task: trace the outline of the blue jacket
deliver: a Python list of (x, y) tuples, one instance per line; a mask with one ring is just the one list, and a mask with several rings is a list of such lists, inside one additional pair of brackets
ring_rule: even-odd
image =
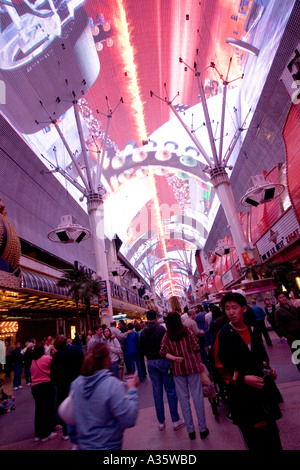
[(264, 320), (264, 319), (266, 315), (265, 311), (260, 307), (256, 305), (251, 305), (251, 307), (255, 314), (256, 320), (259, 321)]
[(129, 334), (124, 343), (124, 351), (126, 355), (134, 355), (138, 354), (138, 347), (139, 339), (139, 335), (138, 333), (134, 331), (134, 332)]
[(74, 392), (73, 399), (76, 424), (76, 429), (77, 443), (80, 450), (120, 450), (122, 446), (123, 433), (126, 428), (134, 427), (138, 414), (138, 393), (136, 388), (127, 389), (124, 383), (112, 375), (109, 370), (105, 369), (97, 372), (90, 376), (80, 376), (72, 382), (71, 388)]
[(201, 329), (205, 331), (205, 333), (208, 332), (208, 327), (205, 321), (205, 315), (208, 313), (205, 311), (201, 312), (200, 312), (195, 316), (195, 320), (199, 329)]

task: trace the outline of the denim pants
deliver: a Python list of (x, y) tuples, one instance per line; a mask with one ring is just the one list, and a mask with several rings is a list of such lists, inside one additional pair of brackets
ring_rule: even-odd
[(192, 415), (190, 403), (190, 394), (192, 397), (197, 417), (199, 430), (201, 432), (205, 431), (207, 427), (206, 424), (206, 420), (202, 387), (201, 379), (200, 374), (192, 374), (185, 376), (174, 376), (174, 379), (177, 393), (180, 404), (188, 433), (194, 432), (195, 430)]
[(128, 354), (127, 357), (128, 362), (131, 373), (134, 373), (135, 371), (135, 363), (138, 372), (138, 376), (141, 383), (144, 379), (143, 373), (142, 371), (139, 353), (135, 354)]
[(157, 418), (160, 424), (165, 422), (165, 417), (163, 395), (163, 388), (165, 388), (172, 422), (178, 421), (180, 417), (178, 413), (178, 398), (176, 392), (174, 380), (173, 376), (169, 374), (170, 365), (170, 361), (166, 359), (155, 359), (153, 360), (147, 360), (147, 366), (150, 379), (152, 383), (153, 394)]
[(114, 376), (118, 378), (119, 378), (119, 365), (117, 361), (115, 361), (111, 363), (111, 367), (110, 369)]
[(21, 380), (23, 369), (23, 365), (20, 363), (16, 363), (14, 366), (14, 374), (13, 383), (13, 387), (17, 387), (21, 386)]

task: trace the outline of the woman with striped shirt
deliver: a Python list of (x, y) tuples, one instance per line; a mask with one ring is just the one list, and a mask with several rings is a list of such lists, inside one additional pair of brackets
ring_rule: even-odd
[(199, 345), (195, 336), (191, 330), (183, 325), (179, 314), (175, 312), (167, 315), (166, 320), (167, 331), (162, 341), (160, 352), (161, 356), (171, 361), (171, 367), (175, 382), (176, 390), (190, 439), (195, 439), (196, 435), (190, 405), (190, 394), (193, 400), (197, 417), (200, 434), (201, 439), (205, 439), (209, 433), (206, 423), (203, 394), (200, 374), (204, 369), (201, 358)]

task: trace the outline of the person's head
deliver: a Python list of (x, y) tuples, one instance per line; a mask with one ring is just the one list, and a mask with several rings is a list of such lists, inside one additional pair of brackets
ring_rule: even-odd
[(196, 315), (199, 313), (204, 311), (203, 307), (204, 306), (200, 305), (196, 307), (195, 306), (195, 311)]
[(215, 320), (219, 317), (223, 316), (222, 315), (222, 312), (220, 308), (216, 305), (212, 305), (211, 309), (212, 313), (212, 319)]
[(112, 335), (111, 331), (107, 326), (103, 331), (103, 336), (104, 334), (105, 339), (109, 339), (110, 340)]
[(245, 312), (247, 311), (247, 303), (246, 298), (242, 294), (235, 292), (231, 292), (224, 295), (221, 302), (225, 312), (232, 324), (237, 324), (243, 322)]
[(147, 320), (149, 322), (151, 322), (156, 321), (157, 315), (155, 310), (150, 310), (146, 312)]
[(289, 297), (291, 300), (295, 300), (296, 296), (295, 298), (295, 294), (294, 291), (291, 291), (289, 295)]
[(100, 370), (106, 369), (110, 369), (111, 364), (110, 355), (110, 351), (108, 347), (103, 343), (97, 341), (91, 348), (84, 358), (81, 370), (81, 374), (84, 376), (91, 376), (96, 372)]
[(254, 298), (251, 299), (251, 304), (254, 305), (256, 305), (256, 299)]
[(288, 305), (289, 303), (289, 294), (285, 291), (281, 292), (278, 292), (276, 296), (276, 297), (278, 301), (281, 305)]
[(103, 327), (102, 325), (98, 325), (95, 327), (94, 334), (98, 337), (102, 337), (103, 333)]
[(194, 317), (195, 319), (195, 311), (191, 309), (192, 310), (188, 310), (187, 314), (189, 318), (193, 319)]
[(57, 351), (64, 348), (66, 346), (67, 342), (67, 340), (65, 336), (63, 335), (58, 335), (55, 339), (54, 343), (54, 347)]
[(134, 328), (134, 323), (130, 322), (128, 325), (128, 329), (131, 330), (135, 329)]
[(181, 317), (177, 312), (173, 312), (168, 314), (165, 320), (167, 331), (168, 336), (170, 340), (179, 341), (182, 337), (187, 335), (188, 333), (187, 329), (183, 324)]
[(32, 359), (35, 360), (39, 359), (41, 357), (45, 354), (45, 350), (44, 343), (42, 342), (38, 342), (35, 346), (32, 353)]
[(114, 320), (110, 322), (110, 326), (112, 327), (116, 327), (116, 321)]
[(183, 313), (188, 313), (189, 310), (187, 306), (185, 306), (183, 310), (185, 312)]
[(271, 306), (271, 302), (269, 298), (265, 298), (264, 301), (265, 305), (267, 306)]
[(126, 326), (126, 324), (124, 320), (119, 320), (119, 327), (121, 327), (121, 328)]

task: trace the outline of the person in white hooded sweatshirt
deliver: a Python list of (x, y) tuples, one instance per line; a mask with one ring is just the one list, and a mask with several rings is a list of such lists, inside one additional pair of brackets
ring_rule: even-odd
[(102, 343), (96, 343), (87, 354), (84, 359), (80, 376), (72, 382), (70, 391), (73, 392), (73, 397), (76, 433), (76, 442), (79, 450), (121, 450), (124, 430), (134, 426), (137, 419), (139, 406), (137, 386), (139, 381), (136, 374), (129, 382), (125, 383), (116, 378), (110, 371), (110, 352), (107, 346)]

